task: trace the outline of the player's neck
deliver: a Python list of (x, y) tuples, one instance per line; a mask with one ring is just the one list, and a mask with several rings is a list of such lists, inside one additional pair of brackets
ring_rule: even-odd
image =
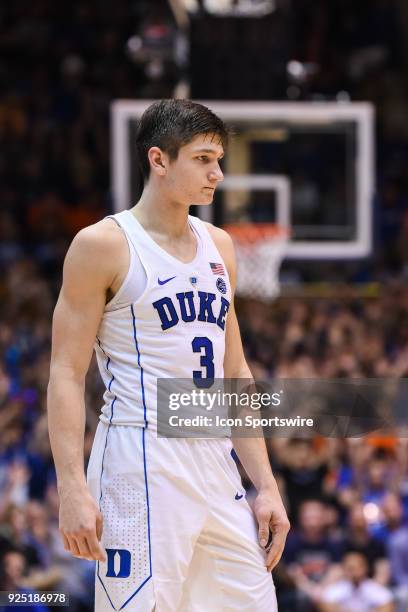
[(189, 231), (188, 218), (189, 208), (177, 202), (167, 199), (156, 192), (154, 194), (146, 187), (141, 197), (137, 204), (131, 210), (136, 218), (145, 230), (172, 237), (177, 238), (184, 236)]

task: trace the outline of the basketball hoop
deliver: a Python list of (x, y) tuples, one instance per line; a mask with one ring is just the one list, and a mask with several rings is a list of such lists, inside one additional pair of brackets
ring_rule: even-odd
[(240, 223), (224, 225), (224, 229), (230, 234), (234, 242), (237, 258), (237, 295), (256, 298), (266, 301), (271, 300), (279, 294), (279, 269), (285, 252), (285, 248), (288, 240), (288, 231), (279, 225), (270, 223)]

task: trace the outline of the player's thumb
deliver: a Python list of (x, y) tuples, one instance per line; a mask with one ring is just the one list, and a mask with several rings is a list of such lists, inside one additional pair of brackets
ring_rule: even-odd
[(102, 536), (103, 530), (103, 517), (101, 513), (99, 511), (96, 517), (96, 534), (99, 541), (100, 541)]
[[(103, 517), (101, 513), (99, 512), (96, 518), (96, 533), (98, 541), (100, 542), (101, 540), (103, 529)], [(104, 550), (100, 544), (99, 548), (101, 556), (100, 560), (101, 560), (106, 563), (106, 555)]]
[(259, 524), (258, 532), (259, 542), (262, 547), (266, 547), (266, 546), (268, 542), (269, 532), (269, 525), (267, 521), (260, 521)]

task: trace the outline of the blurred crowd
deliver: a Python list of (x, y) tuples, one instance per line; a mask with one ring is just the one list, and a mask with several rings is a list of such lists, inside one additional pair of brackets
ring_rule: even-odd
[[(174, 25), (166, 2), (99, 2), (86, 0), (56, 7), (50, 0), (34, 0), (30, 3), (5, 1), (0, 12), (0, 244), (0, 590), (61, 590), (70, 594), (72, 612), (89, 612), (93, 605), (93, 563), (73, 559), (64, 549), (58, 533), (58, 496), (46, 425), (45, 396), (49, 370), (51, 317), (61, 280), (63, 256), (75, 232), (111, 211), (110, 189), (109, 104), (113, 98), (171, 97), (177, 77), (173, 63), (131, 52), (140, 41), (151, 48), (168, 49)], [(345, 294), (335, 297), (299, 299), (280, 298), (271, 306), (252, 301), (240, 301), (238, 309), (246, 353), (255, 378), (358, 378), (405, 377), (408, 366), (408, 291), (405, 286), (408, 236), (408, 133), (405, 119), (407, 43), (397, 32), (407, 20), (406, 3), (396, 0), (344, 1), (328, 2), (294, 1), (279, 2), (276, 17), (292, 29), (290, 58), (320, 65), (320, 69), (299, 86), (300, 96), (333, 95), (345, 89), (353, 99), (371, 99), (378, 107), (377, 140), (376, 250), (367, 276), (384, 282), (377, 295), (362, 299)], [(408, 605), (408, 451), (405, 438), (389, 434), (352, 439), (293, 439), (269, 441), (270, 457), (290, 513), (292, 528), (283, 559), (275, 573), (281, 611), (342, 610), (406, 610)], [(101, 403), (102, 388), (94, 362), (87, 380), (86, 466)]]
[[(275, 578), (281, 611), (380, 610), (408, 610), (408, 447), (403, 415), (401, 422), (394, 421), (388, 429), (348, 438), (314, 436), (270, 439), (268, 443), (271, 461), (283, 495), (292, 525), (282, 561), (277, 568)], [(379, 295), (367, 298), (355, 297), (347, 290), (335, 297), (292, 299), (281, 297), (272, 306), (249, 300), (238, 302), (241, 331), (251, 371), (258, 380), (278, 379), (372, 379), (396, 379), (407, 376), (408, 368), (407, 333), (408, 289), (395, 281), (381, 287)], [(246, 481), (249, 499), (253, 493), (250, 483)], [(406, 404), (402, 398), (403, 413)]]

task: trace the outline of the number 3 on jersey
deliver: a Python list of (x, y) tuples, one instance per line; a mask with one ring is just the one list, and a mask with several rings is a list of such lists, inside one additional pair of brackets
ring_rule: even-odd
[(193, 380), (195, 385), (200, 388), (208, 388), (214, 383), (214, 360), (213, 345), (210, 339), (206, 337), (195, 337), (192, 341), (192, 348), (194, 353), (201, 353), (200, 362), (200, 366), (206, 369), (205, 376), (203, 376), (203, 372), (199, 370), (193, 370)]

